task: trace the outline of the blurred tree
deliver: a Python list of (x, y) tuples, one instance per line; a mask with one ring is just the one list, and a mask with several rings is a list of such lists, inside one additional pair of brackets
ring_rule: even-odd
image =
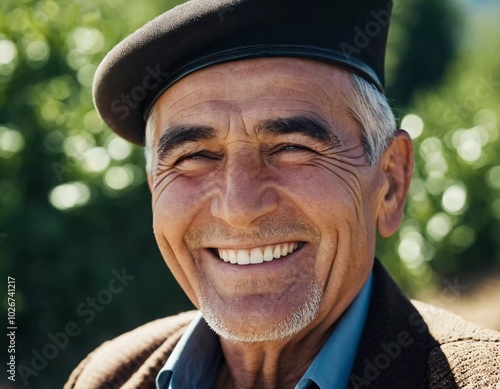
[(393, 272), (407, 289), (419, 290), (419, 285), (427, 284), (432, 277), (453, 279), (458, 276), (463, 282), (472, 275), (500, 270), (500, 175), (500, 141), (498, 123), (500, 112), (500, 48), (498, 21), (500, 10), (499, 6), (468, 15), (465, 37), (457, 58), (445, 75), (442, 84), (438, 87), (416, 95), (404, 113), (400, 127), (408, 130), (414, 139), (416, 166), (407, 204), (405, 221), (397, 234), (385, 241), (381, 240), (378, 247), (379, 255), (389, 263)]
[[(142, 150), (126, 143), (107, 130), (95, 113), (91, 99), (91, 82), (97, 64), (111, 47), (149, 19), (174, 5), (173, 1), (161, 3), (150, 1), (112, 0), (106, 1), (4, 0), (0, 6), (0, 272), (17, 279), (17, 363), (30, 370), (18, 371), (18, 381), (27, 380), (27, 387), (46, 388), (60, 387), (76, 364), (101, 342), (150, 320), (186, 309), (190, 304), (169, 273), (156, 248), (151, 228), (150, 198), (145, 181)], [(497, 57), (498, 43), (494, 38), (500, 32), (494, 23), (476, 23), (470, 31), (478, 30), (478, 35), (468, 40), (460, 52), (459, 61), (445, 71), (454, 52), (454, 34), (446, 3), (421, 0), (396, 14), (388, 59), (389, 93), (410, 107), (404, 110), (403, 127), (409, 129), (416, 142), (417, 168), (408, 203), (407, 217), (400, 232), (390, 239), (380, 242), (378, 253), (407, 291), (428, 284), (430, 280), (492, 266), (499, 262), (500, 172), (498, 131), (500, 63)], [(36, 357), (50, 351), (55, 334), (62, 333), (72, 321), (81, 332), (69, 338), (67, 344), (56, 348), (57, 354), (43, 364)], [(121, 293), (111, 293), (108, 284), (123, 271), (130, 277)], [(426, 86), (416, 96), (410, 91)]]
[(461, 16), (456, 4), (448, 0), (437, 1), (431, 0), (421, 0), (417, 1), (395, 1), (393, 23), (391, 23), (386, 71), (387, 79), (387, 96), (395, 100), (398, 107), (406, 107), (414, 96), (433, 88), (439, 85), (448, 67), (455, 57), (459, 44), (463, 24)]
[[(190, 304), (172, 278), (159, 254), (153, 239), (149, 193), (145, 181), (142, 151), (117, 138), (103, 125), (93, 109), (91, 94), (92, 77), (98, 63), (114, 44), (153, 17), (174, 5), (174, 2), (135, 2), (127, 0), (95, 1), (7, 1), (2, 2), (0, 16), (0, 234), (1, 275), (16, 277), (18, 381), (30, 387), (43, 388), (61, 387), (76, 364), (101, 342), (150, 320), (189, 308)], [(63, 332), (70, 321), (76, 324), (80, 334), (54, 349), (54, 335)], [(109, 293), (109, 281), (123, 272), (132, 279), (120, 293)]]

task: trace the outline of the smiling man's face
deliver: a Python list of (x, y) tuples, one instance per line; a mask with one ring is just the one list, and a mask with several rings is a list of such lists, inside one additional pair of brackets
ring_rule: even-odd
[(149, 178), (152, 194), (155, 236), (165, 261), (184, 290), (211, 326), (225, 338), (243, 341), (262, 341), (283, 338), (325, 321), (334, 322), (357, 294), (371, 271), (374, 253), (376, 227), (387, 195), (388, 181), (380, 165), (371, 167), (362, 146), (361, 128), (349, 114), (345, 101), (353, 91), (349, 74), (340, 68), (311, 60), (291, 59), (257, 59), (226, 63), (201, 70), (186, 77), (167, 90), (155, 104), (156, 120), (152, 145), (154, 165)]

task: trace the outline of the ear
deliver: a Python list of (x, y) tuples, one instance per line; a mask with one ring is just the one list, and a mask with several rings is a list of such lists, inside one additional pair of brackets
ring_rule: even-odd
[(381, 170), (385, 178), (384, 193), (382, 193), (381, 205), (377, 219), (377, 225), (380, 234), (385, 237), (389, 237), (396, 231), (400, 224), (404, 213), (404, 207), (408, 192), (414, 165), (414, 159), (412, 142), (408, 133), (403, 130), (398, 130), (395, 136), (384, 152), (379, 161)]

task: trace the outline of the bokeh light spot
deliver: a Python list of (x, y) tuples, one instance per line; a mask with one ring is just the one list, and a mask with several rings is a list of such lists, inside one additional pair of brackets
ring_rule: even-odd
[(25, 144), (24, 136), (18, 131), (1, 125), (0, 130), (0, 155), (4, 157), (8, 158), (22, 150)]
[(462, 185), (458, 184), (454, 184), (444, 191), (442, 198), (442, 205), (445, 211), (451, 214), (459, 214), (463, 212), (467, 201), (467, 197), (466, 188)]
[(65, 99), (71, 96), (72, 92), (71, 79), (64, 77), (56, 77), (47, 82), (47, 85), (44, 92), (50, 94), (51, 97), (60, 101)]
[(0, 65), (7, 65), (13, 62), (17, 57), (17, 50), (16, 46), (12, 41), (8, 40), (0, 40)]
[(107, 186), (111, 189), (116, 190), (121, 190), (132, 184), (134, 180), (134, 173), (130, 168), (126, 167), (115, 166), (110, 168), (109, 168), (104, 177), (104, 181)]
[(100, 172), (105, 170), (108, 166), (110, 162), (110, 158), (107, 152), (104, 148), (100, 147), (96, 147), (89, 150), (83, 154), (82, 165), (83, 169), (89, 172)]
[(488, 185), (495, 189), (500, 189), (500, 164), (499, 166), (495, 166), (490, 169), (489, 170), (486, 175), (486, 181)]
[(463, 225), (458, 227), (454, 229), (450, 236), (450, 242), (454, 245), (458, 247), (465, 248), (469, 247), (475, 240), (475, 234), (473, 229), (469, 226)]
[(430, 178), (435, 178), (440, 179), (444, 178), (444, 176), (448, 169), (448, 165), (443, 155), (443, 149), (441, 140), (435, 137), (430, 137), (423, 140), (420, 146), (419, 151), (422, 158), (425, 162), (425, 168)]
[(93, 81), (94, 75), (96, 70), (96, 66), (93, 64), (86, 64), (88, 65), (84, 65), (78, 70), (77, 74), (77, 78), (80, 84), (84, 86), (91, 86)]
[(50, 126), (56, 123), (60, 120), (63, 115), (64, 110), (64, 105), (56, 100), (48, 99), (42, 103), (40, 107), (40, 115), (46, 124)]
[(81, 206), (86, 204), (90, 199), (90, 189), (85, 183), (81, 182), (74, 182), (72, 183), (68, 183), (57, 186), (50, 191), (49, 199), (50, 203), (56, 208), (60, 210), (65, 210), (70, 209), (76, 206)]
[(421, 266), (424, 262), (423, 250), (424, 242), (422, 235), (417, 231), (411, 228), (404, 228), (401, 233), (401, 238), (400, 242), (398, 246), (398, 253), (401, 258), (409, 268), (415, 268)]
[(478, 126), (468, 130), (459, 130), (454, 133), (452, 139), (452, 143), (461, 159), (468, 163), (472, 163), (478, 160), (482, 154), (482, 148), (489, 140), (488, 131), (480, 126)]
[(436, 241), (442, 240), (445, 236), (449, 234), (452, 229), (453, 225), (451, 219), (447, 214), (443, 213), (438, 213), (429, 220), (427, 224), (426, 230), (430, 237)]
[(99, 52), (103, 49), (104, 45), (104, 37), (100, 31), (93, 29), (82, 27), (78, 27), (72, 32), (71, 37), (73, 42), (79, 52), (85, 54), (94, 54)]
[(50, 46), (44, 41), (36, 40), (38, 41), (33, 41), (29, 43), (26, 47), (26, 55), (29, 61), (36, 62), (44, 62), (49, 58), (50, 54)]
[(412, 139), (416, 139), (422, 134), (424, 127), (424, 123), (422, 119), (418, 115), (414, 114), (407, 114), (402, 120), (401, 124), (401, 128), (408, 132)]
[(95, 141), (93, 137), (87, 134), (82, 133), (82, 134), (73, 135), (65, 139), (63, 147), (64, 153), (68, 156), (77, 159), (81, 159), (85, 153), (91, 149), (95, 146)]
[(131, 153), (132, 149), (131, 145), (128, 142), (121, 138), (115, 137), (108, 142), (107, 149), (108, 153), (112, 159), (119, 161), (126, 159)]

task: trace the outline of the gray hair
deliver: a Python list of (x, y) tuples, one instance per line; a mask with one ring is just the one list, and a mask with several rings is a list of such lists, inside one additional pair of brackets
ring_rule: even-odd
[[(396, 121), (391, 109), (385, 96), (376, 89), (376, 87), (358, 75), (351, 73), (354, 92), (346, 97), (346, 102), (348, 111), (353, 118), (358, 122), (362, 130), (362, 143), (366, 154), (372, 166), (376, 165), (378, 159), (382, 154), (393, 137), (396, 131)], [(157, 118), (156, 104), (151, 111), (146, 124), (145, 137), (145, 146), (144, 150), (146, 162), (146, 171), (151, 173), (153, 166), (153, 157), (151, 149), (152, 147)]]
[(149, 115), (146, 122), (145, 132), (144, 147), (144, 152), (146, 164), (146, 172), (151, 173), (153, 169), (153, 151), (152, 151), (154, 135), (156, 127), (156, 124), (158, 116), (157, 109), (157, 105), (155, 104), (150, 111)]
[(377, 90), (375, 86), (356, 74), (351, 74), (354, 90), (355, 92), (346, 97), (347, 101), (347, 108), (352, 117), (358, 122), (362, 130), (362, 141), (365, 152), (372, 166), (376, 165), (378, 158), (382, 155), (389, 143), (393, 138), (397, 130), (395, 117), (391, 109), (385, 96)]

